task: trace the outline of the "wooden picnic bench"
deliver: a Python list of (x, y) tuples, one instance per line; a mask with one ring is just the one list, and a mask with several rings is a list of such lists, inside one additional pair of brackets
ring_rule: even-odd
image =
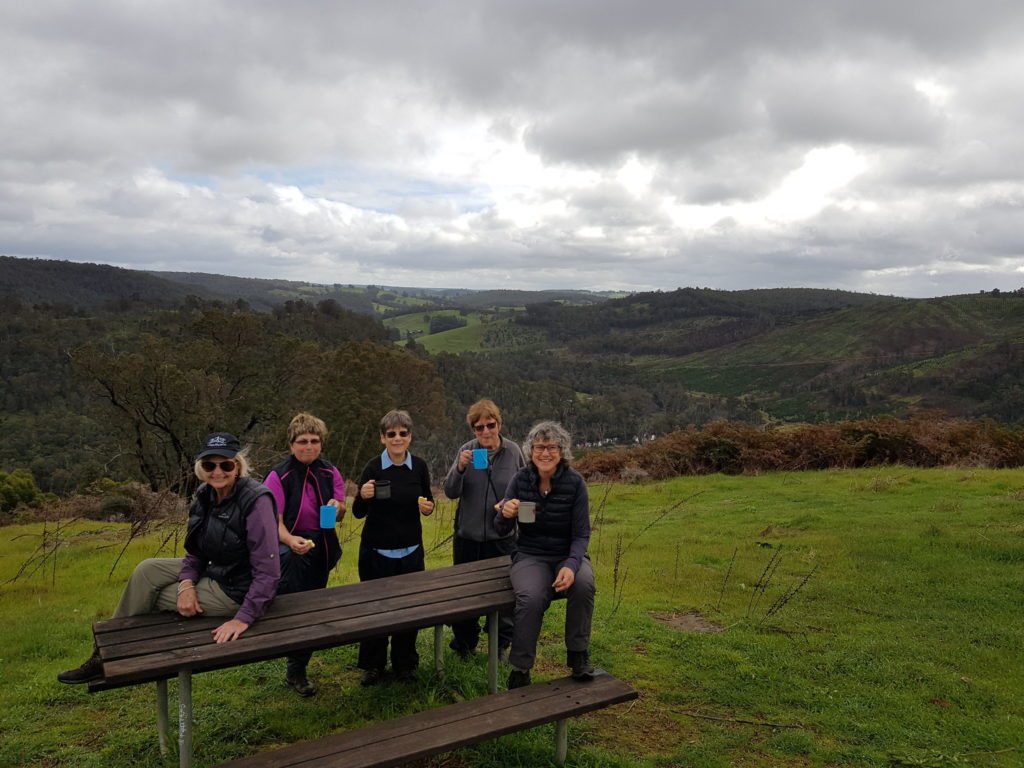
[[(276, 597), (265, 616), (234, 641), (214, 644), (211, 632), (224, 618), (204, 617), (183, 618), (171, 611), (97, 622), (92, 627), (103, 664), (104, 679), (88, 684), (91, 692), (155, 681), (157, 689), (157, 717), (161, 751), (167, 751), (168, 737), (167, 679), (177, 677), (179, 684), (179, 764), (184, 768), (192, 765), (192, 674), (276, 658), (298, 651), (313, 651), (404, 631), (434, 626), (435, 665), (443, 672), (443, 625), (477, 616), (490, 614), (491, 626), (497, 626), (499, 610), (513, 607), (515, 600), (509, 577), (509, 558), (499, 558)], [(497, 632), (490, 633), (488, 677), (490, 693), (496, 693), (498, 661)]]
[(550, 722), (556, 722), (556, 759), (559, 764), (564, 763), (567, 751), (567, 718), (637, 698), (638, 693), (625, 683), (600, 670), (593, 680), (580, 682), (568, 677), (473, 699), (379, 723), (359, 729), (296, 744), (225, 763), (220, 768), (381, 768), (403, 765), (409, 761), (442, 753)]

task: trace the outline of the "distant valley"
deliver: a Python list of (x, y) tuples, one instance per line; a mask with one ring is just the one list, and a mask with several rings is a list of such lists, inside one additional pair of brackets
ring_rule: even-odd
[[(293, 351), (305, 344), (310, 360), (341, 359), (370, 344), (382, 361), (401, 354), (419, 371), (431, 404), (423, 406), (434, 440), (421, 442), (443, 464), (467, 403), (491, 395), (506, 409), (511, 434), (522, 434), (536, 418), (551, 417), (567, 421), (580, 441), (595, 444), (631, 443), (695, 424), (724, 419), (753, 423), (839, 420), (873, 414), (905, 414), (916, 409), (942, 409), (952, 415), (1024, 423), (1024, 298), (1019, 291), (917, 299), (802, 288), (732, 291), (688, 287), (638, 295), (564, 291), (471, 290), (308, 283), (187, 273), (131, 271), (108, 266), (0, 257), (0, 305), (4, 310), (1, 373), (4, 386), (4, 424), (9, 434), (30, 428), (34, 415), (58, 423), (65, 408), (73, 443), (104, 443), (104, 412), (112, 403), (82, 363), (91, 353), (98, 368), (123, 366), (131, 355), (167, 355), (166, 365), (189, 367), (173, 350), (203, 351), (209, 369), (240, 353), (263, 358), (271, 348)], [(296, 385), (288, 368), (276, 373), (289, 381), (273, 392), (254, 385), (239, 395), (264, 398), (221, 418), (241, 419), (254, 437), (269, 439), (289, 408), (335, 409), (337, 420), (364, 419), (389, 398), (411, 398), (405, 391), (359, 394), (376, 380), (349, 367), (330, 376), (366, 409), (334, 407), (330, 391)], [(36, 429), (36, 447), (5, 447), (0, 458), (3, 468), (28, 465), (64, 438)], [(233, 341), (222, 339), (209, 323), (245, 326)], [(367, 444), (351, 438), (352, 463), (358, 463)], [(118, 437), (121, 445), (132, 440), (132, 429)]]

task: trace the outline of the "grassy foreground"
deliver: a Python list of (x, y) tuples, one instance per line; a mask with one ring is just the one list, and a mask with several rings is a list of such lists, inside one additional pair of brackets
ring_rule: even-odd
[[(642, 699), (574, 721), (570, 728), (570, 766), (1020, 766), (1024, 755), (1024, 471), (886, 469), (750, 476), (691, 477), (643, 486), (592, 486), (595, 530), (591, 549), (599, 584), (592, 654), (599, 665), (639, 688)], [(129, 569), (143, 557), (172, 552), (167, 530), (134, 542), (110, 573), (127, 535), (127, 526), (89, 523), (56, 535), (63, 545), (37, 571), (8, 584), (42, 540), (42, 525), (0, 528), (0, 683), (0, 766), (98, 766), (177, 765), (175, 754), (160, 757), (156, 741), (152, 686), (93, 694), (56, 683), (54, 674), (80, 661), (89, 650), (88, 624), (111, 613)], [(361, 689), (352, 646), (315, 654), (310, 670), (321, 692), (301, 701), (283, 683), (283, 660), (199, 675), (194, 680), (196, 761), (199, 766), (486, 693), (486, 656), (464, 663), (449, 653), (445, 680), (435, 677), (430, 662), (432, 632), (422, 632), (419, 681)], [(546, 727), (439, 758), (432, 765), (501, 768), (552, 764), (553, 728)], [(535, 680), (564, 675), (561, 624), (564, 608), (556, 603), (544, 628)], [(427, 527), (428, 568), (449, 563), (452, 504), (444, 503)], [(358, 523), (345, 519), (346, 553), (331, 583), (354, 581)]]

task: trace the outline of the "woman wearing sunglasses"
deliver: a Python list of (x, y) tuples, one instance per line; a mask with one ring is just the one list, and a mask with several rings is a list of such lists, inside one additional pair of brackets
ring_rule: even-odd
[[(345, 512), (345, 482), (338, 469), (319, 456), (329, 433), (324, 422), (311, 414), (303, 412), (296, 415), (288, 425), (287, 435), (291, 456), (273, 468), (264, 481), (273, 494), (279, 514), (279, 527), (281, 578), (277, 593), (282, 594), (326, 588), (331, 571), (340, 559), (342, 550), (335, 527), (321, 528), (320, 506), (336, 507), (336, 522), (340, 524)], [(287, 656), (286, 681), (302, 698), (314, 695), (317, 688), (308, 680), (307, 667), (313, 652), (302, 652)]]
[[(513, 529), (500, 532), (495, 528), (494, 505), (499, 502), (508, 483), (525, 462), (519, 445), (501, 435), (502, 421), (499, 408), (492, 400), (482, 399), (469, 408), (466, 420), (476, 437), (461, 446), (444, 480), (444, 494), (451, 499), (458, 499), (453, 540), (453, 564), (458, 564), (511, 555), (516, 547)], [(480, 627), (479, 617), (453, 624), (453, 639), (449, 645), (464, 660), (472, 657), (479, 641)], [(512, 637), (513, 617), (510, 609), (499, 616), (499, 657), (506, 660)]]
[(590, 536), (588, 488), (581, 475), (568, 465), (572, 457), (570, 435), (559, 423), (545, 421), (535, 425), (528, 434), (524, 447), (531, 462), (516, 474), (506, 489), (504, 502), (500, 504), (496, 522), (499, 532), (518, 528), (518, 540), (510, 575), (516, 597), (514, 631), (509, 660), (513, 668), (507, 681), (510, 689), (528, 685), (545, 612), (556, 596), (566, 596), (565, 639), (568, 665), (575, 680), (590, 680), (596, 673), (588, 657), (595, 592), (594, 574), (587, 552)]
[[(356, 519), (364, 519), (358, 563), (359, 580), (366, 581), (424, 570), (421, 516), (430, 515), (434, 508), (428, 467), (424, 461), (409, 452), (413, 422), (405, 410), (392, 410), (383, 417), (380, 424), (380, 440), (386, 449), (366, 465), (359, 480), (359, 492), (353, 503), (352, 513)], [(416, 648), (416, 631), (362, 641), (360, 645), (358, 665), (363, 671), (362, 684), (366, 686), (381, 682), (385, 669), (390, 639), (392, 668), (398, 680), (412, 680), (419, 660)]]
[[(200, 614), (232, 617), (211, 631), (217, 644), (237, 639), (252, 623), (261, 618), (275, 595), (280, 575), (276, 511), (273, 497), (267, 488), (247, 476), (250, 467), (236, 437), (228, 433), (213, 433), (206, 438), (193, 468), (201, 483), (189, 511), (184, 558), (149, 558), (138, 565), (131, 576), (113, 617), (120, 618), (161, 610), (176, 611), (186, 618)], [(71, 685), (102, 679), (102, 667), (97, 648), (80, 667), (58, 674), (58, 680)]]

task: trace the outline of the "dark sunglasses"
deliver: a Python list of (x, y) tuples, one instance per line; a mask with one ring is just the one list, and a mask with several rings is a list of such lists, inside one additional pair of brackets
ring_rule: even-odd
[(215, 461), (205, 460), (201, 462), (201, 466), (204, 471), (208, 473), (215, 471), (219, 467), (224, 473), (230, 473), (234, 471), (236, 467), (236, 462), (232, 460)]
[(385, 436), (388, 438), (401, 437), (406, 437), (411, 433), (407, 430), (390, 430), (385, 432)]
[(304, 438), (302, 439), (297, 439), (293, 441), (294, 444), (303, 445), (307, 445), (311, 444), (313, 445), (317, 445), (321, 444), (321, 438), (314, 438), (308, 439)]
[(498, 426), (497, 422), (493, 421), (483, 424), (478, 424), (472, 426), (473, 431), (477, 433), (481, 433), (486, 430), (491, 431), (495, 430)]

